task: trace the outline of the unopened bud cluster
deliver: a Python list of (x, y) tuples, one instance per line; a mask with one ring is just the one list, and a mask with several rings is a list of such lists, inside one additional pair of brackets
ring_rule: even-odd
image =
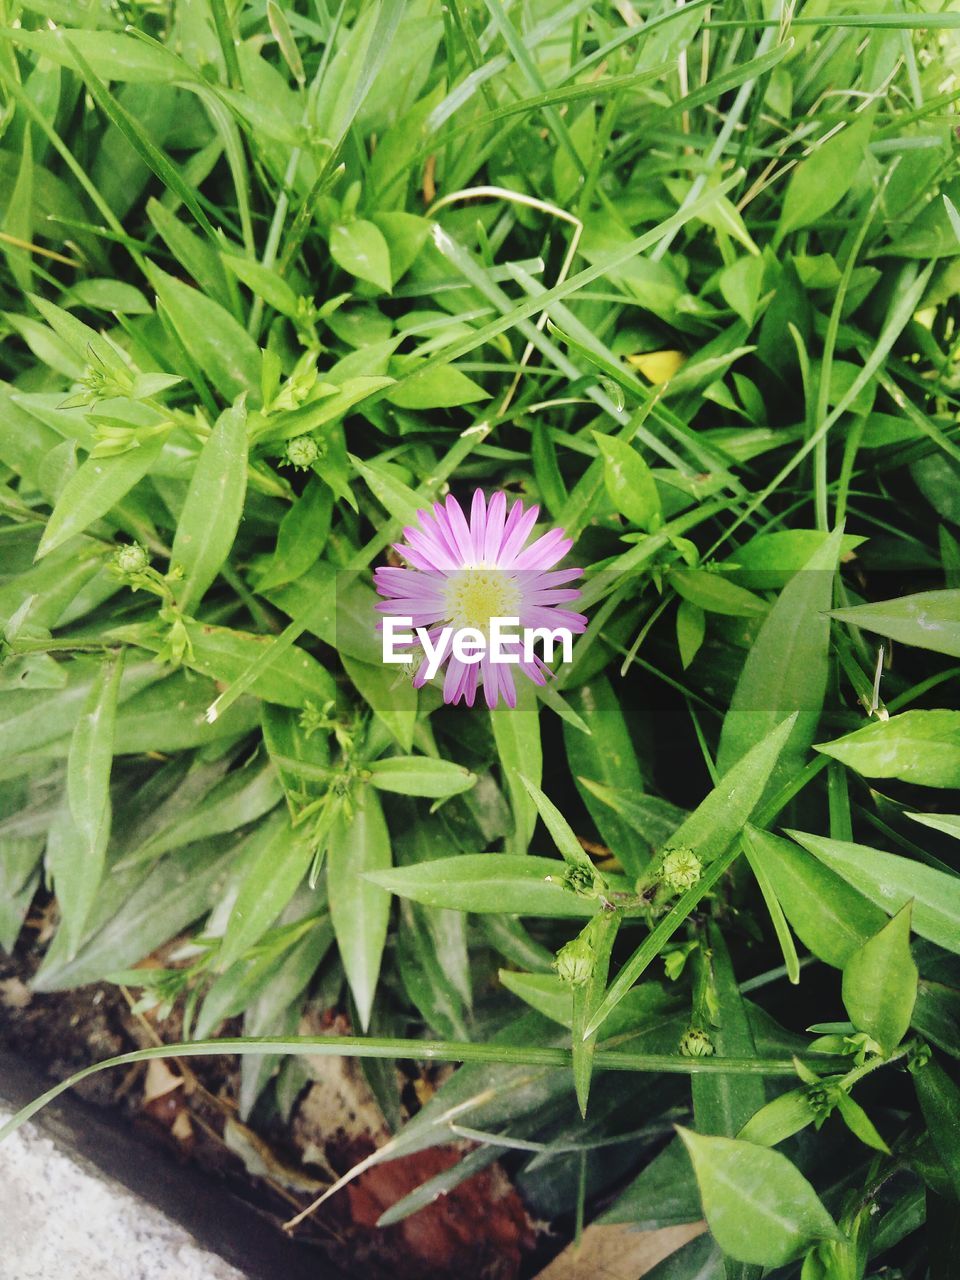
[(595, 951), (589, 940), (581, 934), (563, 946), (557, 954), (555, 961), (555, 966), (561, 981), (572, 987), (583, 986), (589, 979), (593, 971), (595, 960)]
[(114, 554), (114, 565), (117, 571), (125, 576), (134, 576), (142, 573), (149, 567), (150, 561), (146, 551), (139, 543), (130, 543), (117, 548)]
[(713, 1056), (715, 1050), (713, 1042), (704, 1029), (697, 1027), (689, 1027), (680, 1039), (679, 1050), (681, 1055), (694, 1058)]
[(311, 468), (320, 456), (319, 446), (312, 436), (306, 435), (292, 438), (286, 446), (286, 461), (295, 468), (301, 470), (307, 470)]
[(702, 863), (698, 855), (688, 848), (680, 847), (667, 851), (663, 856), (659, 870), (660, 881), (670, 891), (676, 893), (684, 892), (699, 882), (702, 872)]

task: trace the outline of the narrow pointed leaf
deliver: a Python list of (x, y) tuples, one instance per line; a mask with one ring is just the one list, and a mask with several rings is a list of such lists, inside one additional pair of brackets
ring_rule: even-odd
[(791, 837), (889, 915), (896, 912), (913, 899), (912, 926), (915, 932), (952, 952), (960, 953), (960, 878), (903, 857), (851, 842), (834, 840), (808, 833), (790, 831)]
[(365, 1031), (368, 1027), (387, 931), (390, 909), (390, 896), (371, 874), (391, 866), (390, 840), (377, 793), (370, 788), (360, 788), (351, 795), (352, 816), (340, 816), (330, 835), (327, 863), (327, 876), (330, 910), (342, 962)]
[(109, 513), (125, 496), (156, 464), (164, 445), (164, 437), (160, 434), (137, 447), (111, 457), (88, 457), (61, 490), (40, 542), (36, 557), (41, 558)]
[(911, 906), (909, 901), (889, 922), (851, 956), (843, 970), (842, 990), (844, 1006), (857, 1030), (866, 1032), (877, 1041), (887, 1057), (895, 1050), (908, 1031), (917, 994), (918, 971), (910, 952)]
[(228, 557), (240, 523), (245, 498), (247, 463), (247, 415), (244, 401), (240, 399), (219, 417), (197, 460), (174, 539), (171, 560), (173, 565), (183, 570), (184, 576), (177, 589), (181, 609), (192, 614)]
[(902, 643), (960, 658), (960, 590), (952, 589), (919, 593), (909, 596), (832, 611), (831, 617), (864, 630), (877, 633)]

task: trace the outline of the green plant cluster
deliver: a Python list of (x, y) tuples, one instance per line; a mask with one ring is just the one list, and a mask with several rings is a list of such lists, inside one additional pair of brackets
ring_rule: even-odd
[[(0, 947), (13, 949), (37, 893), (55, 894), (59, 923), (32, 982), (43, 993), (109, 980), (135, 990), (142, 1008), (183, 1011), (188, 1053), (239, 1052), (244, 1117), (290, 1112), (305, 1078), (298, 1050), (361, 1056), (394, 1137), (374, 1161), (469, 1138), (470, 1155), (387, 1211), (392, 1223), (499, 1156), (538, 1217), (655, 1227), (706, 1218), (711, 1231), (662, 1264), (662, 1280), (850, 1279), (952, 1275), (960, 1178), (960, 703), (960, 447), (958, 374), (960, 13), (952, 3), (395, 0), (330, 2), (1, 0), (0, 18)], [(568, 666), (515, 710), (451, 707), (380, 663), (370, 574), (423, 505), (477, 488), (520, 496), (575, 539), (589, 623)], [(383, 1058), (464, 1062), (411, 1119)], [(297, 1039), (307, 1003), (348, 1010), (356, 1036)], [(242, 1039), (214, 1039), (228, 1019), (242, 1019)]]

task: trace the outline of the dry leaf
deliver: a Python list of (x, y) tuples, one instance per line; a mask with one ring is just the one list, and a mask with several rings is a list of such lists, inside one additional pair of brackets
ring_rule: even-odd
[(286, 1164), (273, 1152), (272, 1148), (250, 1129), (233, 1118), (228, 1118), (224, 1128), (223, 1139), (227, 1148), (242, 1160), (248, 1173), (255, 1177), (263, 1177), (291, 1191), (308, 1193), (314, 1195), (325, 1188), (327, 1184), (312, 1178), (301, 1170)]
[(538, 1275), (537, 1280), (638, 1280), (662, 1260), (677, 1250), (688, 1241), (704, 1231), (705, 1223), (699, 1222), (648, 1231), (638, 1232), (628, 1224), (606, 1225), (590, 1225), (584, 1232), (579, 1246), (571, 1244)]

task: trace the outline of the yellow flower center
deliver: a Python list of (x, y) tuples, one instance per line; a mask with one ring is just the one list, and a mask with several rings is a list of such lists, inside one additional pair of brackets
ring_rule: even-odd
[(461, 568), (449, 577), (445, 589), (448, 621), (457, 629), (474, 628), (486, 634), (489, 630), (490, 618), (519, 617), (521, 601), (521, 590), (514, 577), (503, 570), (479, 566)]

